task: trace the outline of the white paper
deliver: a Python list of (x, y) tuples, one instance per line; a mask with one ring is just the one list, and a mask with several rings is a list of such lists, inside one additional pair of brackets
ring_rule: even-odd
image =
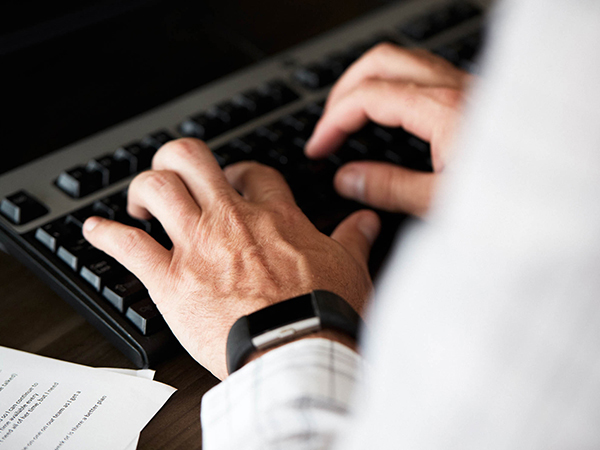
[(0, 346), (0, 449), (37, 450), (61, 450), (78, 449), (95, 450), (135, 448), (140, 432), (174, 392), (175, 388), (147, 379), (153, 376), (153, 371), (131, 371), (124, 369), (98, 369), (56, 360), (6, 348)]
[[(105, 370), (126, 375), (134, 376), (143, 378), (151, 380), (154, 378), (155, 371), (148, 369), (135, 370), (131, 369), (113, 368), (101, 368), (97, 370)], [(123, 450), (136, 450), (139, 440), (139, 434), (130, 444), (126, 446)]]

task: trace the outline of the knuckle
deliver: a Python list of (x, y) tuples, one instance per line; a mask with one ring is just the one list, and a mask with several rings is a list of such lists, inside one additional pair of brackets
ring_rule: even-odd
[[(386, 80), (367, 78), (368, 79), (361, 80), (358, 85), (351, 94), (357, 102), (364, 103), (364, 99), (369, 99), (378, 94), (379, 93), (385, 94), (391, 87), (391, 83)], [(345, 105), (341, 105), (340, 109), (344, 109)]]
[(188, 161), (196, 155), (205, 145), (203, 142), (195, 138), (186, 137), (171, 141), (163, 145), (154, 156), (153, 161), (153, 166), (170, 160), (174, 158), (181, 159)]
[(162, 171), (152, 170), (154, 171), (149, 171), (144, 174), (141, 177), (138, 183), (144, 190), (153, 192), (158, 193), (162, 191), (169, 186), (175, 182), (174, 178), (177, 176), (174, 173), (169, 171)]
[(271, 201), (270, 205), (272, 211), (276, 213), (279, 217), (283, 217), (287, 220), (295, 221), (303, 214), (299, 207), (294, 203), (287, 200), (281, 199), (278, 199)]
[(394, 54), (398, 51), (399, 47), (396, 46), (388, 42), (384, 42), (376, 45), (367, 50), (357, 61), (357, 65), (362, 66), (371, 66), (376, 65), (378, 66), (385, 65)]
[(268, 169), (268, 167), (256, 161), (247, 161), (241, 163), (243, 168), (242, 176), (246, 177), (251, 175), (256, 172), (259, 172), (264, 171)]
[(231, 204), (229, 206), (221, 205), (223, 220), (231, 236), (240, 237), (246, 237), (250, 234), (249, 223), (249, 214), (240, 204)]
[(420, 95), (422, 94), (421, 87), (414, 82), (406, 82), (400, 87), (402, 95), (402, 99), (403, 103), (405, 103), (408, 108), (413, 108), (417, 105)]
[(130, 227), (121, 232), (118, 237), (115, 241), (116, 247), (121, 255), (125, 255), (129, 257), (133, 257), (137, 256), (140, 252), (140, 246), (145, 233), (145, 232), (137, 228)]
[(182, 138), (175, 141), (173, 141), (171, 146), (167, 148), (171, 156), (180, 158), (184, 160), (188, 160), (198, 154), (202, 147), (202, 142), (194, 138)]
[(385, 170), (378, 170), (376, 179), (371, 178), (372, 182), (367, 181), (365, 184), (365, 199), (370, 203), (382, 205), (386, 207), (391, 207), (395, 203), (395, 199), (399, 196), (399, 179), (393, 171), (386, 167)]
[(443, 103), (452, 106), (458, 105), (462, 103), (463, 95), (461, 91), (457, 89), (441, 87), (442, 88), (437, 88), (436, 93), (437, 98)]
[(399, 47), (389, 42), (383, 42), (376, 45), (370, 49), (367, 53), (370, 56), (379, 60), (382, 62), (386, 62), (392, 56), (396, 55)]

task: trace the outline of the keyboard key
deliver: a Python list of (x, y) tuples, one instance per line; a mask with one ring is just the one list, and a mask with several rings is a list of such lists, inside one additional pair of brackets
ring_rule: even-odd
[(58, 178), (55, 184), (64, 192), (74, 198), (80, 198), (98, 190), (102, 187), (102, 174), (97, 171), (89, 171), (83, 166), (77, 166), (61, 173)]
[(454, 42), (440, 46), (433, 50), (433, 52), (453, 63), (455, 65), (463, 69), (472, 73), (478, 73), (478, 66), (476, 60), (480, 52), (483, 45), (483, 32), (480, 30)]
[(120, 194), (119, 194), (96, 201), (92, 206), (92, 215), (97, 215), (113, 220), (119, 221), (122, 216), (126, 214), (126, 199)]
[(224, 102), (211, 108), (207, 112), (207, 116), (211, 118), (217, 118), (223, 122), (224, 128), (228, 131), (251, 120), (253, 116), (247, 108), (234, 102)]
[(156, 332), (165, 327), (165, 323), (156, 306), (149, 297), (144, 299), (133, 304), (127, 309), (126, 316), (139, 330), (144, 335), (148, 335)]
[(128, 174), (134, 174), (150, 168), (152, 159), (157, 150), (153, 147), (140, 145), (142, 143), (132, 143), (116, 150), (114, 154), (114, 158), (119, 161), (126, 161), (128, 165)]
[(259, 93), (263, 94), (265, 97), (270, 98), (273, 103), (275, 108), (283, 106), (296, 100), (299, 98), (298, 95), (283, 82), (279, 80), (276, 80), (271, 82), (264, 85), (258, 89)]
[(82, 266), (80, 270), (80, 276), (90, 284), (99, 293), (107, 281), (125, 275), (125, 268), (112, 258), (102, 252), (94, 252), (95, 257), (90, 257)]
[(480, 10), (471, 4), (461, 1), (447, 6), (434, 12), (419, 18), (401, 27), (400, 30), (403, 34), (416, 41), (423, 41), (443, 31), (481, 14)]
[(260, 127), (256, 129), (256, 135), (260, 138), (264, 140), (269, 144), (273, 144), (279, 142), (287, 136), (285, 127), (278, 123), (274, 123), (269, 125)]
[(104, 155), (89, 161), (85, 169), (90, 172), (99, 172), (101, 175), (102, 185), (105, 187), (128, 176), (130, 174), (129, 169), (129, 165), (127, 161), (114, 158), (113, 155)]
[(359, 154), (361, 158), (363, 157), (367, 157), (369, 153), (369, 148), (371, 143), (362, 138), (358, 136), (354, 136), (349, 138), (346, 143), (346, 145)]
[(53, 252), (56, 252), (59, 246), (60, 245), (68, 240), (79, 232), (79, 228), (71, 224), (65, 223), (64, 219), (59, 219), (59, 220), (49, 223), (37, 229), (35, 234), (35, 238)]
[(102, 295), (106, 299), (118, 310), (123, 313), (134, 303), (144, 297), (147, 293), (147, 291), (143, 284), (132, 273), (125, 273), (120, 277), (111, 279), (106, 282), (102, 291)]
[(252, 118), (255, 118), (265, 114), (271, 111), (278, 106), (271, 96), (267, 95), (264, 90), (250, 90), (235, 96), (232, 101), (236, 104), (247, 109)]
[(365, 130), (370, 133), (375, 137), (388, 144), (397, 141), (406, 139), (407, 133), (403, 129), (399, 128), (393, 128), (370, 124), (365, 127)]
[(13, 223), (17, 225), (21, 225), (27, 223), (44, 215), (49, 212), (48, 208), (24, 190), (20, 190), (4, 198), (0, 204), (0, 212)]
[(430, 154), (430, 144), (413, 135), (409, 135), (407, 139), (407, 144), (413, 149), (421, 153), (426, 155)]
[(246, 153), (228, 143), (229, 144), (224, 145), (213, 151), (213, 154), (221, 167), (224, 167), (231, 164), (247, 159)]
[(226, 130), (226, 124), (218, 117), (214, 116), (210, 116), (206, 113), (201, 113), (190, 118), (181, 123), (179, 127), (180, 133), (185, 136), (195, 137), (207, 141), (217, 136)]
[(293, 75), (294, 79), (307, 88), (313, 90), (322, 88), (331, 84), (342, 74), (345, 68), (343, 64), (338, 63), (336, 59), (328, 59), (296, 70)]
[(393, 149), (386, 149), (384, 152), (384, 158), (389, 162), (399, 165), (405, 165), (402, 156), (397, 150)]
[(165, 130), (160, 130), (149, 135), (143, 138), (141, 142), (141, 146), (153, 149), (156, 151), (163, 145), (168, 142), (175, 139), (170, 133)]
[(92, 206), (87, 206), (69, 214), (66, 218), (65, 223), (74, 225), (80, 230), (81, 230), (86, 219), (94, 215), (99, 215), (108, 218), (106, 215), (94, 210)]
[(57, 253), (57, 256), (73, 270), (78, 272), (86, 261), (94, 257), (94, 252), (100, 252), (96, 248), (91, 245), (82, 235), (59, 246)]

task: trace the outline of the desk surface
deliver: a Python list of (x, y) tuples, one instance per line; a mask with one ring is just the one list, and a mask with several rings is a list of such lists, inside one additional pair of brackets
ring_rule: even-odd
[[(11, 256), (0, 251), (0, 345), (76, 363), (99, 367), (111, 367), (134, 368), (132, 364), (99, 333), (32, 273)], [(189, 450), (201, 448), (200, 403), (202, 395), (219, 381), (195, 362), (187, 353), (182, 352), (154, 368), (156, 372), (155, 379), (178, 388), (176, 392), (142, 432), (138, 449), (184, 449)]]

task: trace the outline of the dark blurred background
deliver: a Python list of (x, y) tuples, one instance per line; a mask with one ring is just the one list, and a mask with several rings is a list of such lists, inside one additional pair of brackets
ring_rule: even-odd
[(0, 174), (36, 156), (61, 147), (163, 103), (217, 78), (294, 45), (381, 5), (384, 0), (348, 0), (344, 2), (329, 0), (195, 0), (64, 1), (46, 2), (20, 0), (2, 2), (0, 49), (0, 63), (5, 81), (2, 91), (4, 112), (2, 149), (14, 155), (11, 159), (4, 158), (0, 164)]

